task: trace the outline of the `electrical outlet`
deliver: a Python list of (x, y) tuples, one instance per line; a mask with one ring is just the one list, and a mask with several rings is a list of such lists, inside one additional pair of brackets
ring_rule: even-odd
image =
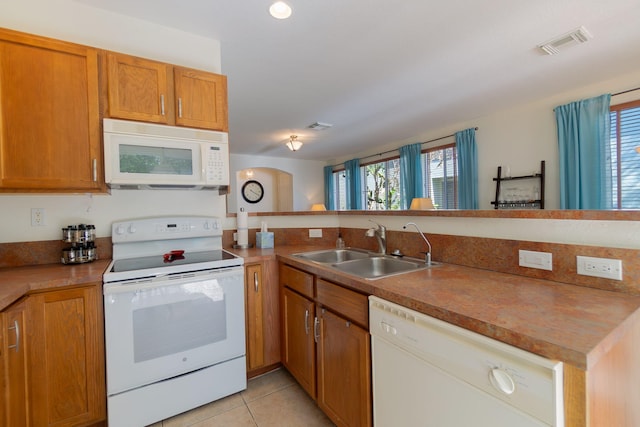
[(312, 238), (321, 238), (322, 236), (322, 229), (309, 229), (309, 237)]
[(525, 267), (547, 270), (552, 271), (552, 255), (551, 253), (532, 251), (523, 250), (519, 250), (519, 265)]
[(44, 226), (46, 225), (45, 220), (45, 209), (43, 208), (31, 208), (31, 226)]
[(617, 280), (622, 280), (622, 264), (621, 260), (614, 259), (600, 258), (581, 256), (577, 256), (577, 273), (583, 275), (605, 278)]

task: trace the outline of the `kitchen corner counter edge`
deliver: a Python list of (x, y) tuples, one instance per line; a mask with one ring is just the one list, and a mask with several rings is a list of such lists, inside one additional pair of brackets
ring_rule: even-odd
[(98, 260), (88, 263), (71, 265), (55, 264), (45, 264), (41, 265), (0, 268), (0, 312), (23, 296), (31, 292), (102, 282), (102, 276), (111, 260), (106, 260)]

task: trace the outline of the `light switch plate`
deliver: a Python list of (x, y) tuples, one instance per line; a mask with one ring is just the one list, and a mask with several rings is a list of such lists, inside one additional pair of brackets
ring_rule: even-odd
[(545, 270), (552, 271), (552, 253), (532, 251), (523, 250), (519, 250), (519, 266)]
[(621, 260), (614, 259), (600, 258), (581, 256), (577, 256), (577, 273), (583, 275), (612, 279), (617, 280), (622, 280), (622, 264)]

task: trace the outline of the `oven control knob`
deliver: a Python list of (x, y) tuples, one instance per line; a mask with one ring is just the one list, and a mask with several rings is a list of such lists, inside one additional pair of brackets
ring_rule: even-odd
[(136, 233), (137, 230), (134, 225), (130, 225), (128, 229), (128, 231), (131, 235), (132, 234)]
[(115, 230), (116, 234), (121, 235), (125, 233), (125, 229), (122, 225), (118, 225)]
[(212, 228), (212, 224), (208, 221), (205, 221), (204, 224), (204, 229), (207, 230), (211, 229)]

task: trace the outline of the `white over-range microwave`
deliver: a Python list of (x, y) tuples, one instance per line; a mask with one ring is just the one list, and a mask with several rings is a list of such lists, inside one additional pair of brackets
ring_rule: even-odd
[(222, 132), (111, 119), (103, 119), (104, 135), (105, 182), (112, 188), (123, 189), (216, 189), (221, 190), (229, 185), (229, 162), (228, 133)]

